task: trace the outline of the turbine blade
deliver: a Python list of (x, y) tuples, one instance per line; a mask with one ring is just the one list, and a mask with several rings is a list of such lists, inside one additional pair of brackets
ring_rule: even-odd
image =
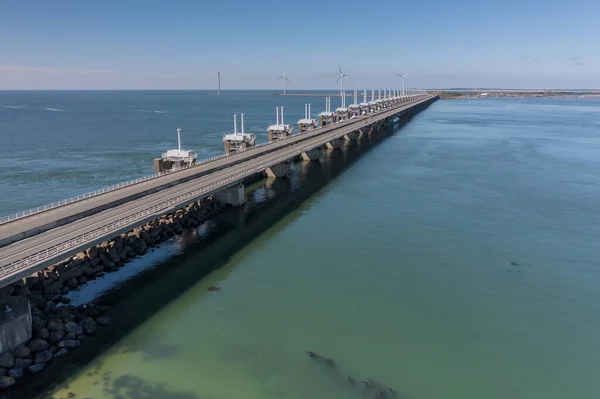
[(292, 82), (288, 79), (287, 78), (286, 76), (285, 80), (290, 83)]
[(340, 75), (343, 75), (343, 73), (340, 66), (338, 64), (338, 68)]
[(341, 76), (339, 76), (335, 83), (337, 84), (340, 80), (341, 78)]

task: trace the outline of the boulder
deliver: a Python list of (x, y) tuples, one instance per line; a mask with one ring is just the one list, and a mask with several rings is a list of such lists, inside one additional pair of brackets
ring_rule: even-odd
[(18, 369), (16, 368), (22, 369), (26, 368), (33, 364), (33, 360), (32, 359), (28, 359), (16, 358), (14, 363), (13, 368)]
[(47, 328), (43, 328), (37, 331), (37, 338), (39, 338), (43, 340), (47, 340), (49, 337), (50, 333), (48, 329)]
[(99, 249), (97, 246), (93, 246), (86, 251), (87, 256), (91, 259), (95, 259), (98, 258), (99, 254)]
[(26, 297), (29, 296), (31, 294), (30, 290), (26, 287), (22, 287), (24, 288), (17, 288), (13, 295)]
[(8, 369), (6, 368), (0, 367), (0, 376), (4, 376), (7, 375)]
[(76, 278), (74, 277), (72, 277), (66, 280), (66, 286), (70, 288), (70, 289), (74, 289), (78, 287), (79, 283), (78, 283)]
[(76, 339), (77, 340), (66, 340), (59, 342), (58, 347), (60, 349), (67, 348), (69, 349), (76, 348), (80, 346), (80, 341)]
[(78, 279), (78, 283), (81, 285), (86, 284), (87, 282), (87, 277), (85, 276), (80, 276)]
[(37, 353), (34, 357), (33, 361), (37, 364), (41, 363), (45, 363), (52, 359), (52, 350), (48, 349)]
[(65, 324), (65, 330), (70, 334), (74, 334), (74, 337), (83, 333), (83, 327), (78, 324), (74, 322), (70, 322)]
[[(51, 313), (53, 312), (55, 307), (55, 303), (53, 301), (49, 300), (46, 304), (44, 308), (44, 312), (47, 314)], [(48, 288), (50, 288), (49, 286)]]
[(14, 363), (14, 356), (11, 352), (6, 352), (0, 355), (0, 367), (6, 368), (10, 368), (13, 367)]
[(86, 318), (80, 322), (80, 324), (83, 330), (84, 334), (88, 335), (92, 335), (95, 334), (97, 326), (95, 321), (90, 317)]
[(61, 341), (64, 337), (65, 336), (65, 332), (63, 331), (54, 331), (56, 332), (51, 332), (50, 337), (50, 342), (53, 343), (57, 343)]
[(96, 323), (102, 326), (109, 324), (110, 320), (107, 316), (104, 316), (96, 318)]
[(51, 319), (53, 320), (49, 321), (46, 327), (50, 332), (63, 332), (65, 328), (64, 325), (60, 319)]
[(23, 369), (21, 368), (14, 368), (8, 371), (8, 376), (13, 378), (15, 379), (22, 378), (23, 376)]
[(95, 272), (93, 267), (91, 266), (85, 266), (81, 268), (84, 276), (88, 277), (92, 276)]
[(36, 373), (44, 369), (45, 367), (45, 363), (37, 363), (39, 364), (35, 364), (28, 367), (27, 370), (32, 373)]
[(66, 348), (61, 348), (54, 354), (53, 358), (58, 358), (63, 356), (67, 354), (68, 353), (68, 349)]
[(10, 376), (1, 376), (0, 379), (0, 388), (7, 388), (15, 384), (15, 382), (16, 382), (14, 378)]
[(49, 346), (48, 342), (46, 340), (42, 339), (33, 339), (28, 345), (29, 349), (30, 348), (31, 352), (35, 353), (40, 352), (46, 350)]
[(27, 346), (21, 346), (15, 349), (15, 357), (20, 358), (26, 358), (30, 357), (31, 353), (31, 349)]

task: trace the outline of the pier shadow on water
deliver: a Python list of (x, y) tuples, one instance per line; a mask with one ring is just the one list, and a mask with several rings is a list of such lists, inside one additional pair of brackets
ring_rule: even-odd
[[(175, 243), (180, 249), (171, 251), (165, 260), (144, 270), (134, 277), (104, 292), (94, 302), (110, 307), (111, 323), (99, 331), (98, 335), (92, 339), (82, 343), (82, 348), (52, 362), (44, 372), (37, 375), (28, 375), (10, 394), (11, 398), (20, 399), (40, 396), (49, 398), (80, 397), (77, 392), (71, 392), (65, 381), (95, 361), (96, 368), (87, 375), (98, 379), (93, 384), (102, 384), (105, 398), (163, 398), (202, 399), (211, 397), (191, 392), (180, 392), (171, 386), (130, 375), (112, 376), (102, 371), (101, 354), (126, 337), (120, 344), (120, 354), (126, 356), (136, 354), (147, 362), (175, 358), (185, 352), (185, 348), (177, 343), (169, 344), (137, 345), (136, 340), (149, 341), (154, 333), (163, 330), (169, 325), (168, 315), (155, 328), (145, 329), (143, 333), (127, 337), (136, 328), (149, 320), (163, 308), (178, 298), (213, 271), (228, 263), (235, 254), (270, 228), (270, 234), (276, 234), (303, 214), (299, 212), (285, 224), (277, 223), (295, 211), (307, 200), (318, 198), (319, 191), (357, 161), (363, 155), (387, 137), (374, 135), (360, 138), (358, 142), (347, 142), (340, 150), (327, 150), (320, 161), (296, 162), (288, 179), (266, 179), (246, 188), (247, 201), (244, 207), (225, 211), (195, 230), (190, 230), (164, 244), (157, 251), (166, 250)], [(332, 380), (334, 386), (349, 389), (344, 372)], [(217, 286), (232, 270), (216, 275), (205, 284)], [(231, 361), (238, 361), (243, 348), (231, 349)], [(316, 369), (309, 372), (319, 379), (324, 370)], [(268, 396), (285, 397), (285, 393), (273, 391)], [(362, 391), (357, 397), (370, 397)], [(350, 388), (349, 395), (357, 393)], [(222, 354), (227, 357), (227, 350)]]

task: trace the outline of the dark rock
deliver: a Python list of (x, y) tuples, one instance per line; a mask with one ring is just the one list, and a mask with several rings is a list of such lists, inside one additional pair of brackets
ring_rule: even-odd
[(36, 355), (33, 360), (35, 364), (41, 363), (45, 363), (52, 359), (52, 353), (49, 349), (36, 353)]
[(53, 301), (49, 300), (46, 304), (44, 308), (44, 312), (47, 314), (51, 313), (53, 312), (55, 307), (55, 303)]
[(65, 340), (72, 340), (76, 339), (76, 334), (75, 334), (72, 332), (68, 333), (65, 337), (64, 336)]
[(36, 373), (44, 369), (45, 367), (45, 363), (38, 363), (40, 364), (35, 364), (28, 367), (27, 370), (32, 373)]
[(31, 352), (35, 353), (40, 352), (46, 350), (49, 346), (48, 342), (43, 339), (33, 339), (28, 345), (29, 349), (30, 348)]
[(21, 288), (25, 287), (25, 281), (23, 280), (19, 280), (9, 284), (13, 287), (19, 289), (17, 288)]
[(78, 278), (78, 281), (80, 285), (86, 284), (87, 282), (87, 278), (86, 276), (82, 276)]
[(75, 336), (79, 335), (83, 333), (83, 329), (82, 326), (74, 322), (70, 322), (65, 324), (65, 331), (66, 329), (67, 333), (71, 333), (75, 335)]
[(10, 376), (3, 376), (1, 377), (0, 378), (0, 388), (7, 388), (15, 384), (15, 382), (16, 382), (14, 378)]
[(22, 288), (16, 289), (15, 293), (14, 291), (14, 295), (19, 296), (23, 296), (25, 297), (30, 295), (31, 294), (30, 290), (26, 287), (24, 287)]
[(13, 367), (14, 363), (14, 356), (11, 352), (6, 352), (0, 355), (0, 367), (6, 368), (10, 368)]
[(74, 322), (76, 318), (75, 315), (71, 314), (72, 313), (68, 313), (62, 316), (61, 315), (61, 319), (65, 324), (70, 322)]
[(65, 332), (63, 331), (54, 331), (56, 332), (51, 332), (50, 337), (50, 342), (54, 343), (58, 343), (59, 342), (64, 338), (65, 334)]
[(26, 358), (30, 357), (31, 351), (31, 349), (27, 346), (21, 346), (15, 349), (15, 357), (20, 358)]
[(21, 368), (14, 368), (10, 370), (9, 369), (8, 374), (9, 376), (15, 379), (22, 378), (23, 376), (23, 369)]
[(46, 327), (49, 331), (54, 332), (61, 332), (65, 329), (64, 325), (60, 319), (51, 319), (53, 320), (49, 321)]
[(66, 280), (66, 286), (70, 288), (70, 289), (74, 289), (78, 287), (79, 284), (76, 278), (72, 277)]
[(80, 341), (78, 340), (64, 340), (66, 341), (62, 341), (58, 344), (58, 348), (60, 349), (65, 348), (73, 349), (71, 348), (76, 348), (80, 346)]
[(47, 328), (43, 328), (37, 331), (37, 338), (41, 338), (39, 339), (45, 340), (49, 339), (50, 332), (49, 331)]
[(106, 273), (103, 271), (99, 271), (101, 272), (97, 272), (95, 275), (96, 279), (97, 278), (103, 277)]
[(68, 349), (66, 348), (61, 348), (54, 354), (53, 358), (58, 358), (63, 356), (67, 354), (68, 353)]
[(33, 364), (33, 360), (32, 359), (28, 359), (16, 358), (14, 363), (13, 368), (17, 368), (22, 369), (26, 368)]
[(71, 302), (71, 299), (65, 296), (61, 296), (60, 298), (60, 302), (64, 304), (67, 304)]
[(95, 334), (97, 326), (95, 321), (90, 317), (87, 317), (87, 318), (81, 321), (80, 324), (83, 330), (83, 332), (87, 335), (91, 335)]
[(95, 317), (99, 315), (99, 313), (97, 309), (88, 309), (86, 312), (86, 313), (88, 316)]
[(96, 323), (102, 326), (103, 326), (107, 325), (110, 321), (109, 317), (103, 316), (101, 317), (96, 318)]
[(8, 369), (6, 368), (0, 367), (0, 376), (2, 376), (7, 375)]
[(31, 310), (32, 317), (36, 317), (43, 320), (46, 317), (42, 310), (36, 307), (33, 307)]

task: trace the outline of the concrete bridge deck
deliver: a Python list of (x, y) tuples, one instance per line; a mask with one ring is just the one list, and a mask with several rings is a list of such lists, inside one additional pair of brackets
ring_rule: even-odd
[(79, 252), (197, 200), (211, 195), (237, 184), (246, 177), (293, 158), (304, 152), (323, 145), (330, 141), (434, 100), (438, 96), (419, 96), (392, 108), (368, 115), (361, 116), (298, 135), (251, 150), (219, 159), (209, 163), (186, 169), (151, 180), (83, 200), (0, 225), (0, 287), (27, 276), (42, 268), (62, 260)]

